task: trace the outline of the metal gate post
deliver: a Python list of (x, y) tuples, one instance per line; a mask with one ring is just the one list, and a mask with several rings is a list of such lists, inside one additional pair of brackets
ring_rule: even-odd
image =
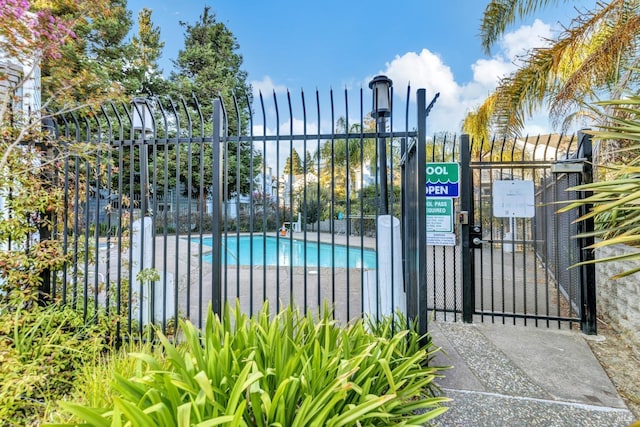
[(468, 220), (461, 224), (462, 266), (462, 274), (463, 286), (462, 295), (463, 311), (462, 315), (464, 323), (472, 323), (473, 319), (474, 307), (475, 281), (474, 250), (471, 246), (470, 237), (470, 229), (473, 225), (474, 218), (473, 197), (473, 182), (470, 165), (471, 159), (469, 134), (461, 134), (460, 157), (460, 168), (461, 174), (460, 178), (461, 186), (460, 192), (461, 196), (461, 211), (466, 212)]
[(428, 329), (427, 319), (428, 315), (427, 286), (427, 275), (426, 224), (426, 119), (427, 115), (426, 94), (426, 89), (418, 89), (417, 93), (418, 135), (416, 143), (416, 183), (415, 194), (417, 205), (417, 215), (416, 222), (417, 226), (418, 252), (418, 261), (417, 265), (418, 271), (417, 283), (418, 297), (418, 321), (419, 333), (422, 335), (427, 333)]
[[(597, 334), (596, 306), (596, 277), (595, 266), (593, 263), (595, 256), (594, 250), (589, 248), (595, 241), (592, 234), (579, 239), (580, 251), (580, 262), (591, 262), (581, 266), (579, 271), (580, 275), (581, 293), (580, 292), (581, 304), (581, 330), (584, 334), (591, 335)], [(578, 156), (585, 159), (583, 165), (582, 184), (588, 184), (593, 182), (593, 174), (592, 159), (593, 161), (591, 135), (580, 132), (578, 133), (579, 147), (579, 151)], [(578, 225), (578, 230), (579, 234), (588, 233), (594, 232), (594, 219), (592, 218), (582, 221)], [(592, 205), (581, 205), (579, 215), (581, 216), (591, 211)], [(578, 197), (582, 199), (589, 197), (593, 192), (578, 192)]]
[(222, 105), (220, 99), (213, 99), (213, 136), (212, 140), (213, 162), (213, 175), (212, 202), (213, 206), (212, 219), (212, 303), (212, 311), (220, 316), (222, 315), (221, 297), (222, 283), (222, 226), (222, 211), (223, 207), (222, 200), (223, 195), (222, 162), (221, 137), (223, 134)]

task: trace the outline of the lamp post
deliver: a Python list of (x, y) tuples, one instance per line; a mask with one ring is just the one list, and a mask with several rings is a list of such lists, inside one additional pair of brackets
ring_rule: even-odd
[[(369, 83), (369, 87), (373, 92), (373, 102), (372, 115), (376, 120), (376, 132), (379, 133), (386, 131), (386, 117), (391, 116), (391, 99), (390, 90), (392, 86), (392, 80), (383, 75), (377, 75)], [(387, 171), (386, 138), (379, 136), (377, 140), (379, 157), (378, 159), (380, 182), (380, 197), (383, 201), (380, 205), (380, 215), (388, 215), (388, 204)]]

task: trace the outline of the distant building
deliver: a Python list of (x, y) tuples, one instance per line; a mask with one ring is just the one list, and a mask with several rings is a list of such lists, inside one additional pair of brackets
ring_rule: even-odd
[[(5, 52), (0, 51), (0, 109), (5, 109), (6, 117), (0, 117), (4, 125), (19, 127), (40, 117), (41, 101), (41, 77), (39, 65), (33, 62), (21, 63), (14, 58), (9, 57)], [(7, 209), (6, 200), (7, 189), (0, 189), (0, 215), (5, 215)], [(3, 243), (0, 247), (5, 250), (8, 244)]]
[(37, 64), (31, 63), (21, 63), (11, 58), (0, 52), (0, 94), (2, 102), (7, 102), (10, 106), (9, 112), (13, 118), (22, 120), (25, 118), (39, 117), (39, 112), (41, 108), (41, 77), (40, 68)]
[(253, 194), (254, 201), (259, 203), (266, 202), (276, 202), (277, 178), (272, 175), (272, 167), (267, 166), (264, 172), (258, 173), (254, 176), (254, 196)]

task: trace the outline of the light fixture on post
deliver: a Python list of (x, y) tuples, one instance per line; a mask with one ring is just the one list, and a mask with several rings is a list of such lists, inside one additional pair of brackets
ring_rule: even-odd
[(372, 114), (374, 118), (377, 118), (390, 116), (391, 112), (391, 101), (390, 90), (392, 86), (392, 80), (383, 75), (377, 75), (369, 83), (369, 87), (373, 92), (373, 99)]
[[(373, 92), (373, 100), (372, 117), (376, 119), (376, 132), (379, 134), (386, 131), (386, 117), (391, 116), (391, 94), (392, 80), (383, 75), (377, 75), (369, 83), (369, 87)], [(380, 184), (380, 197), (382, 201), (380, 205), (380, 215), (388, 215), (388, 209), (387, 171), (386, 138), (379, 136), (377, 141), (378, 145), (378, 157)]]
[(137, 97), (132, 100), (132, 126), (134, 131), (139, 131), (143, 133), (143, 137), (148, 132), (153, 132), (154, 126), (148, 99), (143, 97)]

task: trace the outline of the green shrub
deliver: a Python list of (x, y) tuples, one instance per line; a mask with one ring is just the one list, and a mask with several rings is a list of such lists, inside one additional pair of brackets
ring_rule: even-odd
[(34, 306), (27, 309), (20, 307), (11, 310), (6, 306), (0, 306), (0, 419), (7, 425), (23, 426), (32, 424), (42, 416), (48, 404), (64, 396), (72, 390), (78, 368), (92, 362), (96, 356), (102, 353), (107, 345), (105, 327), (92, 322), (87, 324), (82, 314), (75, 310), (55, 305), (44, 307)]
[(389, 324), (372, 330), (362, 320), (345, 327), (333, 320), (329, 309), (317, 318), (310, 314), (303, 316), (290, 308), (272, 316), (266, 307), (251, 319), (237, 309), (225, 308), (222, 319), (209, 312), (204, 330), (198, 330), (189, 322), (181, 322), (181, 343), (174, 344), (161, 334), (162, 353), (145, 351), (131, 356), (147, 365), (132, 375), (130, 371), (114, 373), (112, 404), (97, 409), (85, 404), (61, 403), (64, 408), (94, 426), (124, 425), (127, 421), (135, 425), (213, 426), (222, 424), (235, 426), (384, 425), (423, 425), (445, 411), (441, 404), (448, 399), (434, 396), (433, 381), (440, 368), (428, 366), (433, 347), (430, 341), (421, 346), (425, 339), (410, 328), (395, 331)]
[(64, 401), (80, 403), (89, 407), (106, 407), (112, 405), (117, 392), (114, 388), (111, 380), (116, 374), (141, 376), (145, 375), (149, 367), (141, 360), (130, 356), (131, 353), (140, 353), (155, 354), (162, 350), (158, 347), (154, 347), (152, 343), (144, 342), (137, 340), (126, 340), (120, 348), (102, 354), (90, 363), (78, 368), (72, 392), (57, 402), (51, 402), (42, 420), (54, 423), (73, 423), (81, 420), (60, 408), (60, 404)]

